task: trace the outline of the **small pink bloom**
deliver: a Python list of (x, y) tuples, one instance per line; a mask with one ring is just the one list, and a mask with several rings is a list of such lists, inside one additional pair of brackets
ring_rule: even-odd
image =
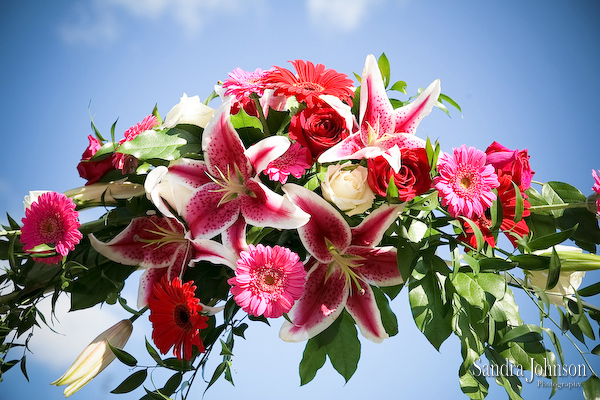
[(223, 87), (227, 89), (224, 95), (233, 95), (237, 100), (241, 101), (245, 98), (248, 98), (252, 93), (256, 93), (258, 96), (262, 96), (265, 90), (268, 86), (265, 81), (265, 79), (272, 71), (272, 69), (264, 71), (258, 67), (254, 72), (248, 72), (236, 67), (236, 69), (229, 73), (230, 79), (225, 80)]
[(273, 181), (278, 181), (285, 185), (290, 174), (299, 179), (305, 172), (305, 170), (311, 167), (312, 158), (308, 149), (296, 142), (281, 156), (269, 163), (264, 173), (269, 175), (269, 179)]
[(443, 154), (439, 160), (438, 170), (440, 175), (434, 178), (434, 184), (440, 195), (442, 205), (448, 207), (448, 211), (453, 217), (462, 216), (472, 219), (483, 214), (485, 210), (491, 206), (496, 196), (491, 190), (499, 186), (498, 178), (492, 165), (486, 165), (486, 154), (480, 150), (463, 145), (455, 150), (453, 155)]
[(60, 262), (64, 256), (74, 249), (83, 236), (79, 230), (78, 213), (72, 200), (63, 194), (54, 192), (49, 192), (43, 194), (26, 209), (25, 216), (22, 220), (23, 225), (20, 238), (26, 252), (30, 252), (36, 246), (46, 244), (55, 247), (55, 251), (59, 255), (48, 257), (32, 257), (37, 261), (48, 264)]
[(242, 251), (237, 263), (236, 276), (229, 279), (228, 283), (232, 286), (231, 291), (237, 304), (241, 306), (243, 310), (252, 315), (257, 316), (263, 315), (269, 318), (277, 318), (288, 312), (296, 300), (300, 298), (303, 292), (306, 273), (298, 255), (286, 248), (278, 246), (272, 247), (260, 245), (249, 245), (247, 251)]
[[(600, 175), (594, 170), (592, 170), (592, 175), (594, 179), (595, 182), (593, 188), (592, 186), (592, 190), (600, 195)], [(597, 202), (598, 211), (597, 212), (599, 216), (600, 214), (600, 199), (598, 199)]]
[[(134, 139), (141, 133), (151, 129), (158, 125), (158, 119), (153, 115), (145, 117), (142, 121), (131, 127), (124, 133), (124, 138), (119, 141), (119, 145)], [(137, 161), (132, 159), (132, 156), (127, 155), (120, 153), (114, 153), (112, 162), (116, 169), (120, 169), (125, 174), (133, 172), (137, 166)]]

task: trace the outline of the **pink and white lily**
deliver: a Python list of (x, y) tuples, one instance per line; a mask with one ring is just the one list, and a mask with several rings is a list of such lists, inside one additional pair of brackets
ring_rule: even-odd
[(203, 260), (216, 264), (222, 264), (234, 269), (237, 261), (237, 255), (222, 244), (208, 239), (198, 239), (190, 240), (187, 236), (184, 228), (178, 220), (165, 217), (153, 216), (134, 218), (126, 228), (110, 241), (106, 243), (99, 240), (93, 235), (89, 235), (90, 243), (96, 251), (112, 261), (127, 265), (137, 265), (145, 270), (140, 279), (138, 298), (138, 308), (145, 306), (152, 291), (153, 284), (167, 274), (170, 280), (182, 275), (185, 268), (195, 262)]
[(398, 109), (394, 109), (387, 95), (380, 70), (374, 56), (368, 54), (361, 80), (361, 85), (359, 119), (359, 130), (321, 155), (318, 160), (321, 163), (333, 162), (348, 159), (374, 158), (382, 155), (390, 164), (394, 171), (398, 172), (401, 164), (400, 159), (400, 149), (407, 148), (424, 147), (425, 141), (413, 135), (421, 119), (430, 113), (441, 92), (439, 79), (430, 84), (413, 102)]
[(403, 282), (396, 262), (396, 249), (392, 247), (374, 247), (381, 241), (386, 230), (398, 216), (404, 205), (383, 205), (374, 211), (357, 226), (351, 228), (346, 221), (328, 202), (310, 190), (294, 184), (285, 184), (283, 189), (289, 199), (311, 216), (310, 222), (298, 229), (301, 240), (307, 250), (314, 258), (306, 265), (310, 267), (306, 279), (304, 293), (288, 314), (291, 322), (286, 321), (280, 331), (280, 336), (284, 341), (296, 342), (306, 340), (318, 334), (330, 326), (342, 312), (345, 307), (356, 322), (363, 336), (375, 342), (380, 342), (388, 336), (383, 326), (378, 308), (370, 285), (385, 286), (397, 285)]
[[(275, 193), (263, 184), (257, 176), (265, 169), (269, 163), (283, 154), (290, 146), (289, 140), (282, 136), (274, 136), (266, 138), (246, 149), (230, 120), (230, 97), (217, 109), (203, 133), (202, 145), (204, 153), (204, 161), (184, 161), (169, 167), (168, 173), (176, 175), (183, 191), (191, 187), (195, 190), (188, 196), (189, 200), (178, 212), (187, 223), (192, 237), (209, 239), (230, 228), (241, 215), (248, 224), (262, 227), (267, 226), (280, 229), (294, 229), (305, 224), (310, 216), (280, 195)], [(156, 204), (160, 204), (160, 200), (154, 198)]]

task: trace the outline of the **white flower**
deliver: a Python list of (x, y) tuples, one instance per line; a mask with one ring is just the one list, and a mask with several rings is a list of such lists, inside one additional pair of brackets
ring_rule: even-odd
[(91, 342), (78, 357), (69, 369), (57, 380), (51, 383), (57, 386), (68, 385), (64, 392), (66, 398), (78, 391), (112, 362), (116, 357), (108, 345), (109, 341), (113, 347), (122, 349), (128, 340), (132, 332), (132, 324), (130, 320), (126, 319), (121, 321), (102, 333)]
[(74, 200), (78, 204), (91, 204), (116, 205), (118, 199), (126, 199), (143, 195), (145, 192), (143, 185), (130, 182), (125, 179), (104, 183), (96, 183), (73, 189), (63, 193), (68, 197)]
[[(176, 218), (170, 210), (171, 208), (180, 215), (194, 193), (194, 188), (184, 182), (181, 178), (174, 174), (170, 173), (168, 168), (164, 166), (159, 166), (154, 169), (148, 174), (144, 185), (147, 197), (156, 207), (162, 214), (168, 217)], [(188, 161), (184, 159), (180, 159), (171, 163), (171, 165), (179, 165)]]
[(29, 194), (24, 197), (24, 207), (25, 211), (32, 206), (31, 205), (31, 204), (37, 201), (38, 197), (45, 193), (51, 192), (42, 190), (40, 191), (30, 191)]
[(198, 96), (189, 97), (184, 93), (180, 100), (180, 102), (171, 109), (167, 114), (164, 122), (161, 128), (166, 129), (172, 128), (179, 124), (189, 124), (198, 126), (204, 128), (212, 116), (214, 111), (214, 109), (203, 104), (200, 100)]
[(362, 213), (369, 209), (372, 205), (375, 196), (367, 182), (368, 171), (365, 167), (359, 166), (354, 167), (349, 161), (341, 165), (337, 164), (328, 166), (325, 178), (321, 183), (321, 187), (324, 198), (334, 204), (341, 210), (350, 216)]

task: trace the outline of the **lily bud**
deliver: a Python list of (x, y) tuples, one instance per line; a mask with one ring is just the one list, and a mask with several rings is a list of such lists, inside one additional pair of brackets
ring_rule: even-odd
[[(561, 261), (561, 272), (583, 271), (596, 270), (600, 269), (600, 256), (595, 254), (583, 253), (583, 250), (574, 246), (556, 245), (555, 249)], [(552, 249), (548, 249), (534, 252), (535, 255), (552, 256)]]
[(66, 398), (78, 391), (112, 362), (116, 358), (108, 344), (109, 343), (116, 348), (122, 349), (127, 342), (132, 332), (132, 324), (130, 320), (124, 319), (102, 333), (91, 342), (83, 351), (67, 371), (57, 380), (50, 384), (58, 386), (68, 385), (64, 392)]
[(99, 204), (108, 205), (116, 205), (118, 200), (144, 195), (145, 191), (143, 185), (130, 182), (124, 179), (120, 180), (105, 183), (96, 183), (73, 189), (63, 193), (68, 197), (72, 198), (75, 203), (79, 205), (84, 205), (88, 204), (95, 205)]

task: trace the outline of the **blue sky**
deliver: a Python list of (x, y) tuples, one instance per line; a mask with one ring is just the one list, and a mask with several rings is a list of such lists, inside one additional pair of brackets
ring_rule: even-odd
[[(287, 60), (306, 59), (351, 75), (362, 71), (366, 55), (386, 53), (391, 63), (392, 80), (406, 80), (410, 94), (440, 77), (443, 93), (452, 96), (463, 108), (462, 116), (452, 109), (451, 118), (436, 110), (420, 124), (417, 135), (439, 140), (444, 151), (464, 143), (484, 150), (494, 139), (510, 148), (529, 149), (536, 181), (565, 180), (589, 195), (592, 184), (591, 169), (600, 169), (597, 99), (600, 83), (597, 71), (600, 51), (600, 7), (596, 1), (476, 1), (358, 0), (248, 1), (238, 0), (85, 0), (46, 2), (3, 2), (0, 17), (0, 46), (4, 58), (0, 70), (0, 110), (4, 111), (0, 208), (19, 220), (22, 216), (22, 198), (30, 189), (64, 191), (84, 184), (75, 169), (90, 133), (90, 114), (102, 132), (108, 135), (112, 124), (118, 117), (117, 136), (150, 113), (156, 103), (164, 116), (182, 94), (208, 96), (215, 83), (237, 67), (248, 70), (286, 64)], [(364, 340), (360, 368), (347, 385), (328, 364), (307, 387), (299, 388), (298, 367), (304, 345), (289, 345), (278, 340), (279, 320), (270, 328), (252, 325), (246, 340), (237, 342), (234, 361), (236, 388), (222, 381), (208, 391), (205, 400), (242, 395), (264, 399), (409, 397), (414, 398), (459, 398), (461, 394), (457, 377), (460, 354), (458, 341), (449, 339), (437, 353), (413, 325), (406, 291), (393, 303), (400, 322), (400, 334), (377, 346)], [(0, 385), (0, 398), (62, 398), (62, 390), (49, 386), (94, 336), (127, 314), (116, 308), (106, 307), (63, 317), (56, 329), (67, 336), (43, 332), (32, 346), (35, 354), (28, 358), (32, 383), (27, 384), (15, 368)], [(114, 364), (76, 396), (88, 399), (120, 398), (106, 394), (128, 374), (127, 368)], [(144, 359), (144, 350), (135, 344), (151, 333), (146, 322), (140, 320), (126, 349)], [(524, 398), (547, 398), (549, 390), (525, 383)], [(523, 313), (534, 323), (538, 313), (521, 297)], [(581, 392), (562, 388), (554, 398), (578, 398)], [(134, 279), (125, 286), (133, 302), (138, 283)], [(492, 381), (490, 399), (506, 397)], [(582, 363), (572, 351), (566, 363)]]

